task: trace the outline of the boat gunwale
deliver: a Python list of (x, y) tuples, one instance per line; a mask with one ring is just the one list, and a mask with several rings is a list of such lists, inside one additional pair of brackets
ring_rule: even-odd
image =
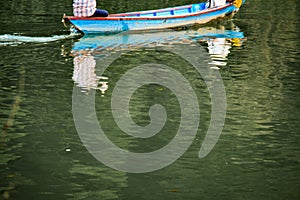
[[(199, 11), (186, 14), (176, 15), (157, 16), (139, 17), (120, 17), (122, 16), (126, 16), (126, 14), (130, 14), (135, 13), (133, 12), (128, 13), (112, 14), (113, 17), (109, 17), (112, 16), (110, 15), (107, 17), (82, 17), (70, 16), (66, 16), (63, 18), (70, 20), (97, 20), (95, 21), (116, 20), (120, 21), (125, 20), (163, 20), (170, 19), (183, 18), (196, 16), (213, 12), (220, 10), (225, 9), (231, 6), (234, 6), (233, 3), (232, 3), (225, 4), (227, 5), (212, 8), (204, 9)], [(152, 13), (149, 11), (140, 11), (142, 12), (134, 12), (136, 13), (142, 13), (147, 12)], [(166, 8), (166, 10), (172, 10), (172, 8)], [(114, 14), (115, 15), (119, 15), (119, 17), (114, 17)], [(187, 8), (191, 7), (191, 5), (185, 7), (187, 7)], [(160, 9), (160, 11), (162, 10), (164, 9)]]
[(186, 5), (182, 6), (173, 7), (158, 9), (151, 10), (139, 11), (129, 12), (125, 13), (121, 13), (111, 14), (110, 16), (114, 17), (123, 16), (127, 16), (138, 15), (145, 14), (158, 13), (162, 12), (173, 11), (185, 9), (192, 8), (193, 3), (192, 5), (191, 3), (190, 5)]

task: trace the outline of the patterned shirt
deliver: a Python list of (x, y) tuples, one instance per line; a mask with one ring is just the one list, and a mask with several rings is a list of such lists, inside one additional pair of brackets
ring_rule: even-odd
[(95, 13), (96, 9), (96, 0), (73, 0), (73, 12), (74, 16), (81, 17), (87, 17), (91, 16)]

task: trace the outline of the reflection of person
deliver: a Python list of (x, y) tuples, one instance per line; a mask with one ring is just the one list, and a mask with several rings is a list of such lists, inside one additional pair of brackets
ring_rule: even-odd
[[(98, 89), (100, 90), (103, 95), (108, 88), (107, 82), (105, 81), (100, 81), (102, 78), (102, 80), (106, 80), (109, 78), (105, 77), (100, 77), (96, 75), (95, 70), (96, 62), (93, 56), (89, 53), (84, 51), (79, 51), (81, 52), (77, 52), (77, 54), (73, 54), (74, 58), (74, 70), (72, 79), (77, 85), (79, 87), (83, 89), (83, 92), (87, 92), (91, 90), (92, 89)], [(97, 85), (101, 85), (100, 87)]]
[(230, 50), (232, 46), (242, 46), (243, 39), (239, 38), (230, 38), (232, 39), (226, 38), (209, 38), (207, 41), (208, 47), (208, 51), (213, 61), (211, 64), (214, 64), (218, 66), (223, 66), (227, 64), (226, 62), (228, 54), (230, 53)]
[(208, 50), (210, 55), (215, 55), (220, 57), (224, 59), (225, 59), (230, 52), (229, 49), (231, 48), (231, 44), (228, 42), (226, 38), (212, 38), (214, 39), (210, 39), (207, 41), (208, 45)]
[(207, 41), (208, 47), (208, 51), (213, 61), (211, 64), (214, 64), (218, 66), (223, 66), (227, 64), (226, 61), (227, 56), (230, 52), (231, 44), (226, 38), (211, 38)]
[(108, 11), (99, 9), (96, 8), (96, 0), (73, 0), (73, 12), (74, 16), (79, 17), (107, 17), (108, 15)]

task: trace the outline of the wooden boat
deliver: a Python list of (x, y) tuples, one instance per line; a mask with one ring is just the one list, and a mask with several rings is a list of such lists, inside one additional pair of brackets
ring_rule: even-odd
[(63, 19), (70, 22), (77, 30), (85, 34), (106, 34), (130, 31), (151, 30), (173, 28), (185, 26), (190, 26), (196, 24), (204, 24), (209, 22), (212, 20), (220, 18), (231, 17), (239, 10), (239, 7), (247, 0), (235, 0), (231, 3), (227, 3), (224, 5), (210, 8), (206, 8), (206, 2), (201, 3), (162, 9), (134, 12), (115, 14), (111, 14), (107, 17), (84, 17), (64, 16)]

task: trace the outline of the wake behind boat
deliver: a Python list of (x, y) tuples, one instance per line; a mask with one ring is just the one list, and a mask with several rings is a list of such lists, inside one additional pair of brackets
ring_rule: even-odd
[(233, 17), (235, 13), (239, 10), (239, 7), (247, 0), (235, 0), (222, 6), (210, 7), (208, 9), (205, 2), (201, 3), (162, 9), (134, 12), (115, 14), (111, 14), (107, 17), (84, 17), (64, 16), (63, 21), (68, 21), (79, 31), (85, 34), (105, 34), (116, 33), (128, 31), (152, 30), (173, 28), (185, 26), (191, 26), (195, 24), (205, 24), (215, 19), (229, 17)]

